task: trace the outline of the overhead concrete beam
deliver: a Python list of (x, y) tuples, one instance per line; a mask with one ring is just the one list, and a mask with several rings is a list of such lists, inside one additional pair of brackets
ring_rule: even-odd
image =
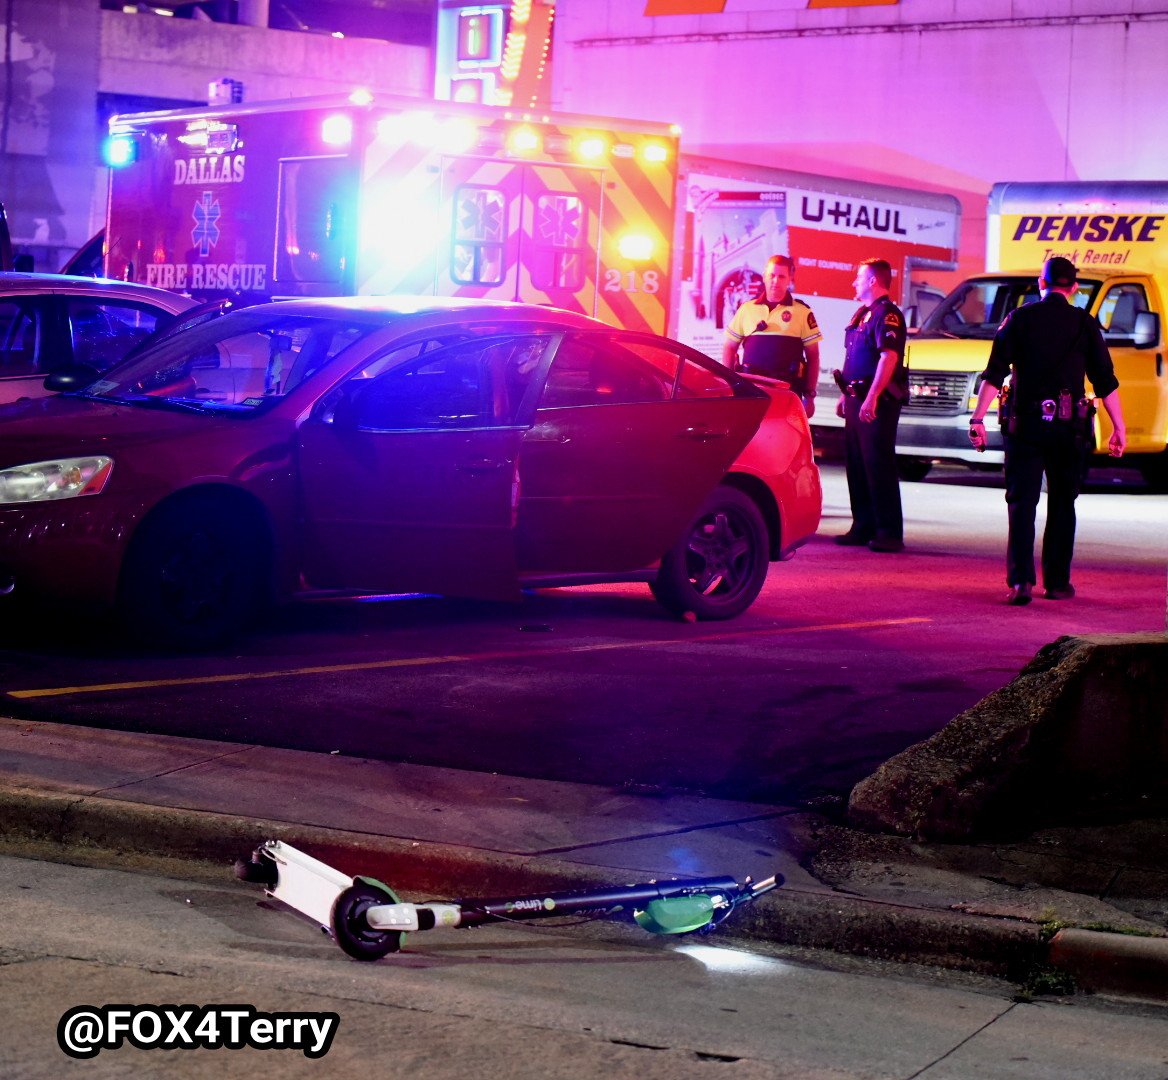
[(432, 96), (429, 48), (351, 37), (336, 39), (327, 35), (269, 29), (255, 26), (202, 22), (102, 11), (98, 88), (99, 92), (140, 95), (147, 86), (153, 96), (183, 100), (206, 100), (208, 82), (227, 76), (244, 82), (248, 102), (352, 92), (356, 88), (414, 96)]

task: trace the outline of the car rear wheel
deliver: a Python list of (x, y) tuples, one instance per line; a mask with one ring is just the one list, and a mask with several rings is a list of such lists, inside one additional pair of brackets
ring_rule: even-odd
[(682, 538), (663, 558), (657, 578), (651, 585), (654, 596), (671, 613), (683, 617), (691, 613), (701, 621), (734, 618), (749, 607), (761, 590), (769, 566), (769, 540), (766, 524), (756, 504), (745, 494), (733, 488), (720, 485), (711, 495)]
[(190, 499), (166, 506), (147, 519), (132, 542), (124, 564), (119, 593), (119, 615), (128, 632), (147, 645), (181, 649), (205, 649), (228, 643), (258, 611), (263, 592), (263, 546), (258, 529), (239, 508), (213, 499)]

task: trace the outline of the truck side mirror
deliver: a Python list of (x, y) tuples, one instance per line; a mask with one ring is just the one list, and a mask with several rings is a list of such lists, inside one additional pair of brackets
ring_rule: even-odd
[(1160, 319), (1158, 313), (1147, 311), (1136, 313), (1132, 337), (1134, 347), (1141, 349), (1153, 348), (1158, 344), (1160, 336)]

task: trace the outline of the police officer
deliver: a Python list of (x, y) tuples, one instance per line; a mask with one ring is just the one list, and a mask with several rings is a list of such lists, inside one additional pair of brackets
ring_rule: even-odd
[(862, 303), (845, 330), (845, 368), (836, 376), (844, 392), (836, 411), (845, 420), (846, 471), (853, 522), (849, 530), (834, 539), (844, 546), (868, 546), (872, 551), (893, 553), (903, 551), (903, 519), (895, 451), (896, 435), (901, 408), (908, 395), (907, 373), (903, 363), (906, 335), (904, 317), (889, 295), (892, 278), (890, 263), (881, 259), (868, 259), (858, 265), (854, 286), (856, 298)]
[(1042, 548), (1042, 571), (1046, 598), (1069, 599), (1076, 594), (1070, 577), (1076, 524), (1075, 505), (1093, 432), (1093, 405), (1084, 396), (1086, 377), (1105, 407), (1113, 426), (1108, 451), (1113, 458), (1123, 455), (1126, 436), (1113, 365), (1097, 320), (1067, 300), (1075, 292), (1077, 272), (1068, 259), (1054, 256), (1046, 261), (1038, 279), (1041, 301), (1013, 310), (997, 330), (970, 426), (970, 442), (980, 453), (986, 446), (984, 415), (1012, 369), (1007, 416), (1002, 418), (1009, 527), (1006, 564), (1008, 591), (1007, 603), (1018, 606), (1029, 604), (1036, 579), (1034, 559), (1035, 517), (1044, 472), (1047, 480), (1047, 519)]
[[(822, 336), (811, 308), (791, 293), (795, 263), (789, 255), (772, 255), (764, 270), (764, 296), (739, 306), (728, 326), (723, 351), (723, 361), (726, 366), (788, 382), (801, 399), (808, 418), (813, 415), (820, 366), (819, 345)], [(741, 365), (737, 363), (740, 346), (743, 353)]]

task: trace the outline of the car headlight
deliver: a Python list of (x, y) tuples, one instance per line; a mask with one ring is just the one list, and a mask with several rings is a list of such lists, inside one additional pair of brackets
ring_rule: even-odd
[(93, 456), (46, 461), (0, 469), (0, 504), (16, 504), (73, 498), (78, 496), (96, 494), (103, 490), (112, 471), (113, 460), (104, 456)]

